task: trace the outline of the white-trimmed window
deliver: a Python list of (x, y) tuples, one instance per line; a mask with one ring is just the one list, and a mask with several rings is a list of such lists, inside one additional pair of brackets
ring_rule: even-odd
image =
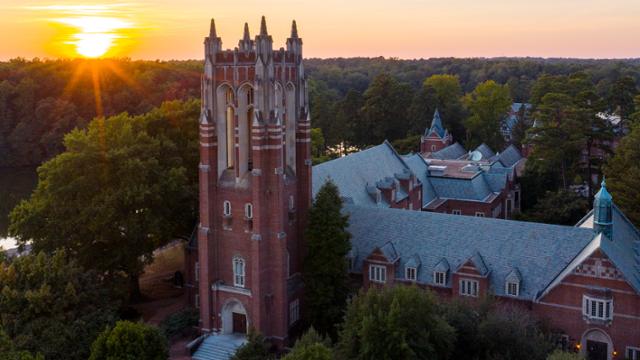
[(505, 292), (508, 296), (512, 296), (516, 297), (519, 296), (519, 283), (511, 281), (507, 281), (505, 285)]
[(446, 273), (441, 271), (435, 271), (434, 274), (434, 284), (442, 286), (445, 286), (446, 284)]
[(290, 195), (288, 201), (288, 209), (290, 210), (294, 210), (295, 208), (295, 199), (293, 195)]
[(455, 209), (453, 211), (452, 209), (452, 214), (455, 215), (461, 215), (461, 210)]
[(199, 281), (199, 262), (196, 261), (194, 265), (194, 277), (195, 281)]
[(248, 219), (252, 219), (253, 217), (253, 207), (251, 203), (246, 203), (245, 206), (245, 218)]
[(406, 267), (405, 272), (405, 278), (410, 281), (416, 281), (417, 277), (417, 269), (414, 267)]
[(636, 347), (627, 347), (626, 349), (625, 356), (626, 354), (626, 359), (631, 360), (640, 360), (640, 348)]
[(234, 285), (234, 286), (239, 287), (245, 287), (245, 262), (243, 258), (239, 257), (234, 257), (233, 260)]
[(370, 265), (369, 268), (369, 280), (373, 282), (384, 283), (386, 282), (386, 267), (381, 265)]
[(459, 283), (460, 287), (459, 292), (461, 295), (466, 296), (476, 297), (478, 296), (478, 292), (479, 284), (477, 280), (465, 279), (460, 279)]
[(199, 308), (200, 304), (199, 303), (199, 294), (195, 294), (194, 299), (194, 304), (195, 308)]
[(299, 299), (296, 299), (289, 303), (289, 325), (292, 325), (298, 321), (300, 317)]
[(230, 201), (226, 200), (225, 200), (223, 204), (223, 215), (226, 216), (231, 216), (231, 205)]
[(478, 217), (485, 217), (485, 213), (483, 212), (475, 212), (475, 216)]
[(431, 145), (431, 150), (432, 152), (436, 151), (436, 146), (435, 145)]
[(599, 320), (611, 320), (613, 313), (613, 300), (611, 299), (604, 300), (584, 295), (583, 298), (583, 315), (590, 319)]

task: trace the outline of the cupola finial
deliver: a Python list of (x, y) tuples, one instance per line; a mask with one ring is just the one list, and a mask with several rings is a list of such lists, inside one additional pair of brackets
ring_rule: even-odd
[(251, 40), (250, 36), (249, 27), (248, 23), (245, 22), (244, 26), (244, 30), (243, 39), (245, 41), (249, 41)]
[(210, 32), (209, 37), (210, 39), (214, 39), (217, 38), (216, 26), (215, 25), (215, 21), (212, 17), (210, 25)]
[(293, 20), (292, 23), (291, 34), (291, 38), (298, 38), (298, 32), (297, 27), (296, 20)]

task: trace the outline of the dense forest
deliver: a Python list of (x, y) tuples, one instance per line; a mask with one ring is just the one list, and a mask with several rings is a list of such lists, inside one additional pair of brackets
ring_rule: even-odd
[[(534, 83), (542, 74), (565, 75), (581, 72), (590, 77), (599, 96), (607, 98), (612, 85), (622, 77), (629, 76), (640, 85), (640, 59), (626, 60), (591, 60), (522, 58), (401, 60), (380, 58), (351, 58), (347, 59), (308, 59), (305, 63), (306, 71), (311, 81), (310, 95), (315, 126), (322, 129), (327, 147), (347, 140), (360, 146), (375, 144), (386, 138), (395, 140), (414, 135), (422, 129), (434, 111), (426, 105), (429, 94), (422, 91), (423, 82), (432, 75), (449, 74), (458, 76), (460, 96), (470, 92), (479, 84), (488, 80), (507, 86), (513, 101), (524, 102), (529, 101)], [(0, 62), (0, 167), (34, 166), (60, 152), (63, 135), (76, 127), (84, 128), (95, 116), (109, 116), (124, 112), (134, 115), (142, 114), (168, 100), (199, 97), (200, 85), (201, 61), (172, 61), (168, 62), (119, 60), (33, 60), (15, 59), (7, 62)], [(386, 74), (388, 78), (378, 80), (396, 87), (392, 94), (377, 94), (388, 103), (384, 104), (385, 115), (393, 117), (390, 124), (383, 124), (372, 132), (348, 126), (355, 116), (361, 117), (359, 110), (365, 105), (363, 96), (379, 74)], [(446, 109), (454, 122), (460, 122), (468, 115), (463, 108)], [(452, 130), (459, 140), (464, 141), (466, 133), (462, 124), (451, 123)], [(441, 98), (450, 94), (436, 94)], [(360, 133), (348, 135), (348, 131)]]

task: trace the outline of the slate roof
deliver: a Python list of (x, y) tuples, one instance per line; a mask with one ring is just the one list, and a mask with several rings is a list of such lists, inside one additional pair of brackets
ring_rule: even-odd
[(436, 152), (431, 153), (430, 157), (437, 159), (447, 160), (451, 160), (458, 159), (466, 155), (467, 155), (467, 151), (462, 147), (462, 145), (457, 142), (444, 148)]
[[(390, 185), (394, 180), (394, 175), (405, 173), (409, 168), (391, 145), (386, 141), (380, 145), (314, 166), (312, 170), (312, 191), (314, 197), (325, 182), (330, 178), (340, 190), (341, 196), (349, 198), (351, 202), (360, 205), (385, 207), (390, 205), (384, 202), (384, 196), (380, 203), (376, 203), (374, 195), (378, 190), (375, 185)], [(396, 193), (400, 199), (406, 195), (402, 190)]]
[(434, 113), (431, 125), (429, 128), (425, 130), (425, 136), (429, 136), (431, 133), (435, 133), (438, 137), (443, 138), (444, 138), (446, 134), (446, 130), (444, 128), (442, 124), (441, 118), (438, 110), (436, 109)]
[(477, 147), (474, 151), (477, 151), (482, 154), (482, 159), (487, 159), (491, 158), (497, 154), (489, 147), (489, 146), (484, 143), (483, 143)]
[[(613, 241), (605, 237), (601, 240), (600, 247), (605, 254), (613, 261), (616, 266), (622, 273), (630, 284), (636, 291), (640, 292), (640, 232), (614, 203), (612, 206), (612, 215), (613, 228), (612, 233)], [(578, 226), (585, 228), (593, 228), (593, 209), (579, 222)]]
[[(349, 214), (349, 231), (352, 235), (351, 241), (361, 254), (370, 254), (373, 250), (391, 242), (400, 259), (396, 276), (403, 279), (405, 264), (416, 254), (421, 262), (417, 282), (433, 285), (433, 271), (443, 258), (454, 269), (479, 253), (486, 267), (493, 293), (503, 296), (505, 289), (505, 280), (515, 267), (520, 271), (522, 279), (519, 298), (532, 300), (594, 239), (595, 234), (591, 228), (585, 228), (464, 216), (457, 216), (430, 212), (408, 211), (386, 208), (376, 208), (347, 205), (344, 211)], [(357, 259), (354, 269), (362, 269), (364, 255)], [(447, 276), (449, 284), (451, 277)]]
[(519, 161), (524, 158), (523, 157), (520, 152), (514, 145), (511, 145), (504, 150), (504, 151), (497, 155), (497, 160), (502, 163), (506, 167), (511, 167), (515, 165)]

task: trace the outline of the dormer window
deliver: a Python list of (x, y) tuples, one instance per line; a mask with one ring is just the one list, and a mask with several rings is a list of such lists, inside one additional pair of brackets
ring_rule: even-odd
[(516, 297), (519, 296), (519, 283), (515, 282), (507, 282), (505, 286), (505, 292), (508, 296), (512, 296)]
[(514, 267), (505, 278), (505, 293), (507, 296), (518, 297), (520, 294), (520, 290), (522, 279), (522, 277), (518, 269)]
[(441, 286), (445, 286), (447, 281), (446, 276), (447, 275), (446, 272), (436, 271), (435, 271), (433, 275), (434, 279), (434, 284), (437, 285)]
[(405, 270), (405, 276), (406, 280), (412, 281), (416, 281), (417, 279), (417, 269), (414, 267), (407, 267)]

